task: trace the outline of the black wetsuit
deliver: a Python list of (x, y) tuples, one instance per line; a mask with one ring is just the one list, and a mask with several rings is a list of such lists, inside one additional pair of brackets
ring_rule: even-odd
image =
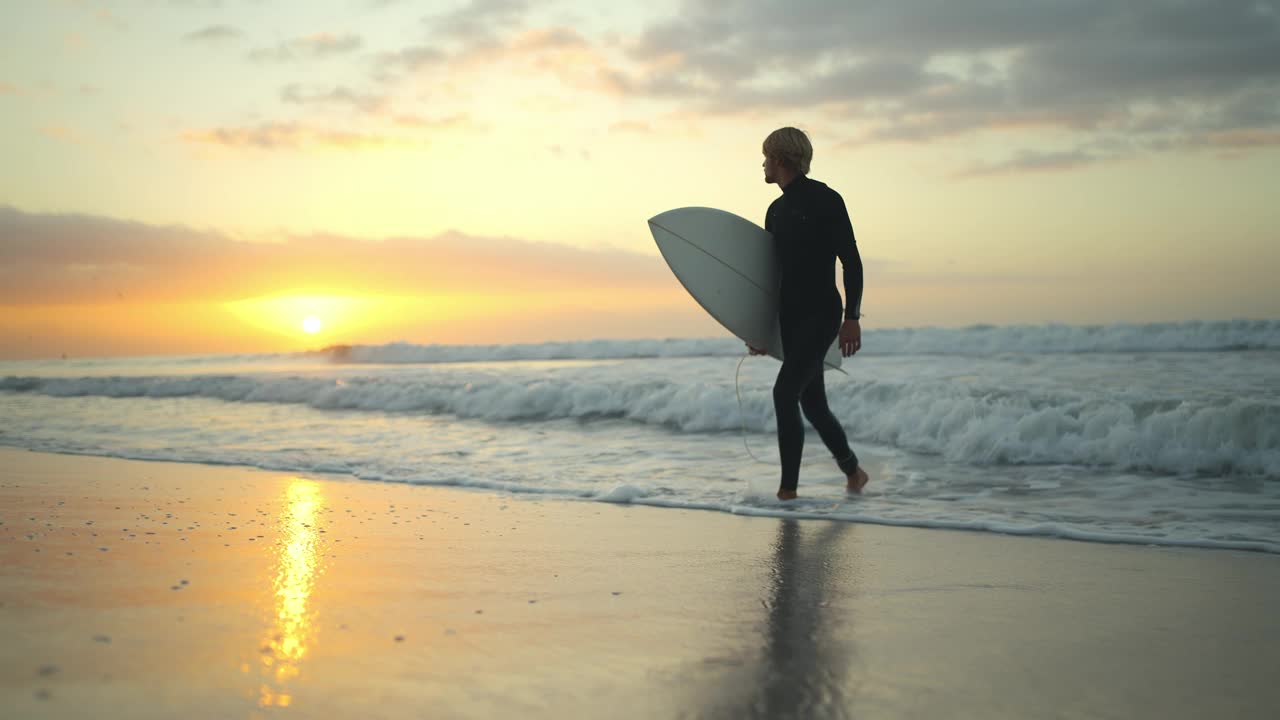
[[(784, 359), (773, 390), (782, 468), (781, 488), (793, 491), (797, 487), (805, 433), (800, 414), (801, 407), (844, 473), (853, 473), (859, 464), (855, 453), (850, 449), (844, 430), (828, 408), (823, 377), (823, 358), (837, 336), (843, 318), (859, 319), (863, 284), (863, 268), (849, 217), (841, 196), (825, 184), (802, 175), (789, 182), (767, 211), (766, 228), (773, 234), (780, 268), (780, 321)], [(842, 312), (841, 299), (835, 284), (834, 261), (840, 257), (847, 305)]]

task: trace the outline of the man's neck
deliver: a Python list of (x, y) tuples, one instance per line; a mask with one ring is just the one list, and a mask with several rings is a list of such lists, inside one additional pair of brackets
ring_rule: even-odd
[(780, 169), (778, 176), (777, 183), (780, 189), (785, 191), (787, 187), (799, 177), (799, 174), (786, 169)]

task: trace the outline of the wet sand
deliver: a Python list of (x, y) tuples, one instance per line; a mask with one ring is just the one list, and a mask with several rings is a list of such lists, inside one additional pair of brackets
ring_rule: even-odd
[(732, 516), (727, 514), (508, 496), (233, 468), (62, 456), (0, 449), (0, 715), (6, 718), (503, 717), (718, 718), (1271, 717), (1279, 705), (1280, 557), (1252, 553), (1111, 545), (977, 533)]

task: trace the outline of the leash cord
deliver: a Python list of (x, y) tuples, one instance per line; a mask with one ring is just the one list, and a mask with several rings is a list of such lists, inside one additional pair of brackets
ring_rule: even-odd
[(744, 407), (740, 387), (740, 373), (742, 366), (746, 359), (751, 355), (749, 351), (739, 360), (735, 374), (735, 391), (737, 396), (743, 444), (748, 455), (758, 463), (772, 465), (774, 463), (763, 460), (753, 454), (748, 442), (748, 434), (745, 419)]
[[(741, 427), (742, 436), (744, 448), (749, 456), (758, 463), (768, 465), (776, 465), (778, 461), (764, 460), (756, 456), (752, 451), (748, 442), (748, 432), (745, 420), (745, 415), (740, 386), (740, 374), (742, 366), (746, 359), (751, 356), (748, 351), (739, 361), (735, 373), (735, 392), (737, 397)], [(811, 465), (811, 463), (802, 463), (802, 468)]]

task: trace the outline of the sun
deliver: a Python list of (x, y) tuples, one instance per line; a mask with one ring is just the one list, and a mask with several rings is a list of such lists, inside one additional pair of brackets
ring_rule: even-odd
[(307, 316), (302, 322), (302, 329), (309, 334), (314, 334), (320, 331), (322, 327), (320, 319), (314, 316)]

